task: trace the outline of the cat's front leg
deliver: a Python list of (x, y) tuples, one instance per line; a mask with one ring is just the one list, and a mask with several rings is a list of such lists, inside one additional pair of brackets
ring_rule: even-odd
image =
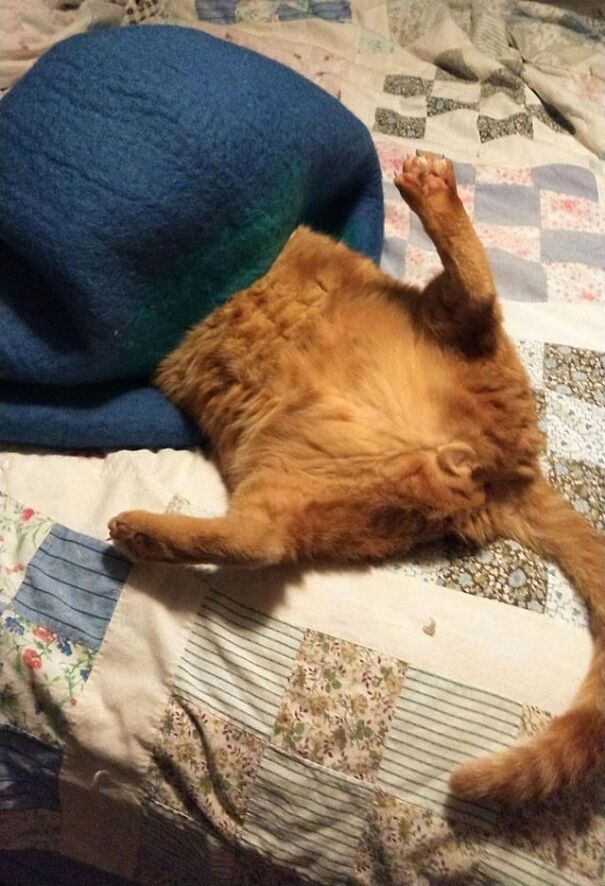
[(275, 527), (258, 514), (228, 514), (224, 517), (207, 519), (173, 514), (156, 514), (144, 511), (122, 512), (108, 522), (110, 537), (134, 559), (189, 563), (202, 563), (222, 565), (263, 566), (274, 564), (284, 559), (284, 550)]

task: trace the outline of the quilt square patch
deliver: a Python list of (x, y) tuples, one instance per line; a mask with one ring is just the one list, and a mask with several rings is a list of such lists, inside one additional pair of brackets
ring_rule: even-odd
[(605, 270), (573, 261), (569, 262), (552, 262), (544, 261), (543, 266), (547, 281), (547, 292), (549, 300), (572, 303), (577, 302), (598, 302), (605, 301)]
[(551, 481), (568, 500), (574, 508), (598, 529), (605, 532), (605, 468), (570, 459), (549, 459), (549, 476)]
[(49, 627), (56, 633), (96, 650), (100, 646), (125, 581), (132, 567), (132, 563), (107, 544), (55, 524), (38, 549), (28, 565), (24, 579), (13, 601), (12, 609), (32, 622)]
[(212, 590), (206, 597), (194, 624), (175, 678), (175, 690), (177, 694), (198, 702), (213, 712), (262, 736), (269, 736), (282, 702), (283, 693), (304, 634), (302, 630), (251, 609), (222, 594)]
[(248, 797), (265, 745), (257, 736), (211, 714), (201, 706), (188, 699), (171, 696), (162, 720), (157, 741), (152, 754), (152, 763), (147, 777), (146, 790), (151, 799), (180, 812), (197, 821), (209, 820), (221, 832), (232, 839), (238, 836), (246, 812)]
[(531, 115), (526, 112), (519, 112), (502, 119), (480, 114), (477, 120), (477, 125), (481, 142), (486, 142), (509, 135), (520, 135), (529, 138), (533, 138), (533, 124)]
[(547, 343), (544, 347), (544, 379), (546, 387), (558, 393), (575, 397), (596, 406), (605, 407), (605, 354), (591, 350)]
[(59, 851), (59, 844), (61, 820), (61, 812), (56, 809), (33, 809), (20, 810), (0, 811), (0, 841), (3, 851), (35, 850), (42, 851)]
[(408, 208), (404, 202), (399, 197), (394, 200), (385, 200), (385, 236), (386, 238), (395, 236), (407, 240), (410, 232), (410, 213)]
[(482, 183), (477, 183), (475, 187), (475, 218), (477, 222), (501, 225), (528, 226), (537, 225), (540, 217), (540, 207), (539, 192), (535, 189), (520, 185), (494, 185)]
[(560, 230), (580, 232), (590, 232), (601, 235), (605, 234), (605, 217), (598, 203), (576, 196), (556, 191), (541, 189), (540, 194), (541, 227), (545, 230)]
[(595, 880), (586, 878), (574, 872), (561, 872), (526, 853), (506, 847), (490, 844), (487, 848), (485, 855), (481, 860), (478, 867), (478, 873), (481, 878), (480, 882), (497, 883), (513, 883), (519, 886), (534, 886), (538, 883), (550, 886), (594, 886)]
[(574, 397), (546, 390), (546, 412), (548, 427), (548, 450), (554, 457), (582, 461), (599, 468), (605, 468), (605, 452), (601, 443), (605, 438), (605, 408), (592, 405)]
[(544, 359), (545, 347), (544, 343), (535, 341), (515, 339), (514, 344), (529, 376), (531, 385), (534, 390), (539, 390), (543, 388), (544, 382)]
[(63, 755), (59, 750), (47, 746), (34, 737), (11, 726), (3, 725), (0, 729), (0, 811), (30, 810), (34, 809), (59, 810), (58, 775)]
[(543, 611), (546, 597), (546, 566), (538, 555), (514, 541), (501, 539), (487, 545), (477, 552), (453, 543), (445, 548), (448, 562), (439, 572), (438, 583), (471, 594), (477, 594), (487, 598), (539, 612)]
[(384, 90), (386, 93), (408, 97), (420, 95), (427, 95), (431, 92), (432, 80), (420, 78), (416, 76), (394, 75), (389, 75), (385, 78), (384, 85)]
[(397, 702), (391, 729), (387, 738), (377, 782), (382, 789), (400, 799), (426, 808), (443, 816), (445, 812), (451, 817), (464, 823), (482, 827), (493, 824), (496, 814), (492, 808), (450, 797), (448, 790), (448, 777), (453, 768), (473, 755), (485, 754), (508, 745), (517, 737), (522, 708), (518, 703), (409, 666), (401, 694)]
[(477, 183), (495, 185), (509, 185), (527, 187), (533, 187), (534, 183), (533, 180), (532, 169), (525, 167), (516, 168), (512, 167), (484, 166), (477, 167)]
[(66, 712), (77, 704), (93, 666), (95, 654), (92, 650), (62, 636), (47, 627), (34, 625), (20, 615), (7, 609), (0, 618), (0, 716), (51, 745), (61, 745), (66, 729)]
[(393, 236), (391, 237), (385, 237), (383, 249), (380, 262), (380, 268), (386, 273), (396, 279), (404, 280), (406, 272), (405, 269), (405, 241), (398, 237)]
[(535, 167), (532, 172), (534, 183), (536, 187), (575, 196), (596, 202), (599, 200), (598, 190), (594, 174), (588, 169), (570, 164), (554, 163)]
[(497, 285), (498, 291), (501, 298), (517, 301), (528, 301), (535, 302), (548, 300), (547, 278), (543, 267), (538, 261), (531, 261), (518, 257), (510, 252), (500, 248), (487, 247), (487, 252)]
[(351, 16), (350, 0), (284, 0), (278, 3), (265, 0), (194, 0), (195, 11), (199, 20), (225, 24), (244, 23), (259, 23), (275, 21), (290, 21), (312, 17), (316, 17), (327, 21), (338, 22), (349, 20)]
[[(453, 829), (445, 819), (434, 812), (397, 798), (380, 790), (370, 812), (368, 824), (361, 839), (357, 859), (356, 882), (368, 886), (385, 883), (394, 884), (417, 884), (419, 872), (426, 883), (455, 883), (464, 884), (474, 882), (474, 873), (481, 855), (485, 834), (481, 829), (458, 822)], [(418, 859), (422, 859), (422, 867), (420, 872)]]
[(577, 263), (605, 269), (605, 236), (597, 233), (572, 230), (543, 230), (541, 235), (542, 255), (543, 262), (552, 262)]
[(442, 265), (439, 257), (434, 248), (428, 249), (424, 249), (409, 243), (405, 251), (405, 282), (411, 285), (424, 286), (436, 275), (442, 270)]
[(424, 137), (426, 126), (426, 117), (405, 116), (395, 111), (383, 108), (377, 108), (375, 112), (375, 117), (374, 130), (379, 133), (406, 138), (420, 139)]
[[(257, 852), (219, 837), (210, 826), (192, 822), (188, 819), (156, 802), (146, 802), (143, 806), (141, 839), (134, 881), (149, 886), (201, 886), (201, 882), (214, 886), (308, 886), (309, 879), (300, 877), (291, 869), (282, 869)], [(201, 871), (204, 881), (199, 881)]]
[(373, 792), (360, 782), (336, 776), (324, 769), (302, 761), (269, 746), (266, 751), (258, 771), (254, 792), (250, 800), (243, 840), (283, 864), (327, 886), (336, 886), (345, 883), (354, 872), (355, 854), (367, 812), (372, 802)]
[(201, 870), (209, 883), (236, 883), (239, 870), (235, 854), (231, 852), (228, 844), (216, 836), (210, 827), (196, 824), (189, 819), (155, 802), (145, 802), (142, 809), (141, 838), (134, 878), (135, 882), (156, 886), (189, 886), (200, 882)]
[(27, 565), (52, 528), (54, 521), (0, 492), (0, 611), (12, 601), (22, 582)]
[(545, 606), (545, 614), (551, 617), (560, 619), (577, 627), (588, 627), (589, 620), (587, 607), (583, 599), (555, 564), (548, 563), (548, 585), (547, 598)]
[(540, 230), (534, 226), (516, 226), (477, 222), (475, 226), (478, 235), (484, 247), (497, 249), (523, 260), (535, 263), (540, 262)]
[(316, 631), (308, 631), (293, 668), (282, 708), (276, 720), (272, 744), (293, 752), (313, 762), (365, 781), (373, 781), (380, 761), (385, 736), (390, 726), (394, 703), (400, 691), (406, 666), (392, 657)]

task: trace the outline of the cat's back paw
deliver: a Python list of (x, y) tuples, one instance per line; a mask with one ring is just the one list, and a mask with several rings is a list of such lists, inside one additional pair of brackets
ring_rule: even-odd
[(401, 172), (395, 177), (394, 182), (404, 199), (416, 212), (425, 202), (437, 197), (451, 196), (456, 194), (456, 182), (453, 164), (449, 159), (430, 153), (425, 154), (408, 156), (403, 160)]

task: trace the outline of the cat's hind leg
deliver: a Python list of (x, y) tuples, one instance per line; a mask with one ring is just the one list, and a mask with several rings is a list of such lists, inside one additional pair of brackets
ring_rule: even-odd
[(414, 306), (417, 319), (441, 341), (459, 348), (469, 355), (487, 353), (495, 344), (495, 328), (500, 319), (495, 297), (495, 287), (488, 260), (457, 191), (454, 169), (451, 161), (429, 154), (409, 157), (404, 160), (401, 171), (395, 178), (395, 183), (403, 198), (418, 216), (440, 255), (445, 270), (428, 284)]

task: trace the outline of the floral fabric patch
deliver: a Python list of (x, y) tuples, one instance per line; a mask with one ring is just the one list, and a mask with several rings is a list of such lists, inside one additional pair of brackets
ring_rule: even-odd
[(172, 696), (163, 717), (155, 747), (152, 754), (152, 764), (148, 775), (147, 792), (151, 798), (198, 821), (206, 819), (228, 837), (236, 837), (240, 831), (247, 806), (247, 800), (265, 745), (258, 737), (212, 714), (189, 699)]
[(5, 494), (0, 493), (0, 610), (9, 604), (17, 592), (23, 580), (27, 565), (52, 528), (53, 522), (50, 518), (40, 514), (32, 508), (23, 505)]
[(401, 688), (406, 666), (396, 659), (316, 631), (308, 631), (292, 671), (282, 707), (276, 721), (272, 743), (316, 763), (366, 781), (374, 781), (380, 761), (384, 741), (390, 725), (395, 701)]
[(0, 619), (0, 719), (10, 723), (53, 745), (61, 745), (65, 734), (66, 724), (65, 713), (76, 705), (92, 669), (95, 652), (56, 633), (48, 627), (34, 625), (18, 614), (5, 610)]
[(454, 831), (443, 818), (432, 811), (398, 799), (380, 790), (376, 796), (357, 854), (356, 881), (364, 886), (373, 886), (380, 883), (471, 883), (482, 852), (481, 842), (485, 839), (484, 833), (471, 826), (458, 824)]

